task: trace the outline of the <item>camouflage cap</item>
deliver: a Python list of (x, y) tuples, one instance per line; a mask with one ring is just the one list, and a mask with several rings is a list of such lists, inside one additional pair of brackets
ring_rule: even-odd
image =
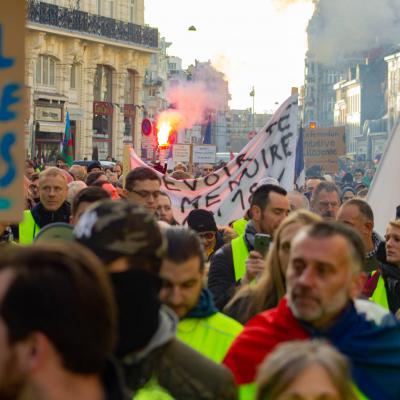
[(74, 236), (76, 240), (90, 249), (98, 255), (104, 262), (108, 263), (120, 257), (126, 256), (130, 257), (139, 255), (143, 257), (162, 259), (166, 250), (166, 242), (164, 237), (154, 216), (148, 213), (144, 208), (124, 200), (118, 201), (107, 200), (98, 202), (86, 210), (79, 220), (74, 230)]

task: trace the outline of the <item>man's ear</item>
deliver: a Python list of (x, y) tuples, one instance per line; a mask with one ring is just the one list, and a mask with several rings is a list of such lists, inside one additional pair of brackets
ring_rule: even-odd
[(256, 205), (254, 205), (250, 208), (252, 219), (257, 222), (261, 220), (261, 215), (262, 215), (260, 207)]
[(366, 221), (364, 224), (364, 225), (367, 230), (367, 231), (372, 233), (373, 231), (373, 229), (374, 225), (372, 221)]
[(367, 280), (367, 276), (365, 272), (360, 272), (360, 273), (352, 275), (352, 287), (351, 285), (350, 295), (353, 300), (357, 298), (361, 295), (364, 288)]
[(27, 338), (23, 341), (16, 344), (16, 348), (18, 360), (21, 367), (25, 372), (33, 373), (42, 367), (46, 362), (52, 349), (52, 347), (49, 341), (45, 335), (39, 332), (34, 332)]

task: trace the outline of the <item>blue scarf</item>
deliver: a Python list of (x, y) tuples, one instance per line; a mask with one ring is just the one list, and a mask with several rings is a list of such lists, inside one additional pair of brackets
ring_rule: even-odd
[(328, 340), (343, 354), (351, 360), (353, 379), (361, 391), (371, 399), (387, 400), (400, 399), (400, 324), (393, 319), (388, 320), (385, 324), (378, 326), (373, 322), (367, 321), (364, 315), (357, 312), (352, 302), (342, 314), (333, 326), (328, 331), (319, 332), (307, 325), (302, 324), (312, 337), (320, 337)]
[(207, 288), (203, 288), (201, 292), (199, 300), (197, 306), (188, 313), (184, 318), (205, 318), (215, 314), (219, 311), (214, 305), (213, 300), (211, 294)]

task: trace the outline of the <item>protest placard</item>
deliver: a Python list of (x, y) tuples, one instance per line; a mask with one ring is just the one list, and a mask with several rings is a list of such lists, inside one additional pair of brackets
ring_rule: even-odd
[(216, 161), (216, 146), (214, 145), (194, 145), (193, 148), (193, 161), (194, 163), (205, 164), (214, 164)]
[(25, 0), (14, 0), (12, 1), (0, 1), (0, 135), (0, 221), (19, 222), (22, 218), (24, 208), (24, 193), (23, 189), (24, 169), (24, 97), (23, 89), (24, 85), (25, 55)]
[(190, 144), (174, 144), (173, 147), (173, 159), (174, 163), (186, 163), (190, 162), (190, 158), (191, 146)]
[(338, 172), (339, 166), (339, 157), (346, 154), (345, 137), (345, 127), (333, 127), (331, 128), (326, 128), (304, 129), (304, 156), (306, 169), (316, 165), (321, 167), (325, 173), (334, 173)]

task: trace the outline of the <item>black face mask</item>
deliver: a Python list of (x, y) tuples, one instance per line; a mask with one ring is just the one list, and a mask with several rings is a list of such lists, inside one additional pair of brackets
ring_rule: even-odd
[(157, 330), (159, 322), (159, 312), (161, 304), (159, 298), (159, 293), (161, 286), (161, 282), (159, 278), (143, 270), (136, 269), (115, 273), (111, 273), (110, 276), (112, 283), (118, 308), (118, 339), (116, 351), (117, 357), (123, 357), (131, 353), (139, 350), (145, 347), (149, 342)]

